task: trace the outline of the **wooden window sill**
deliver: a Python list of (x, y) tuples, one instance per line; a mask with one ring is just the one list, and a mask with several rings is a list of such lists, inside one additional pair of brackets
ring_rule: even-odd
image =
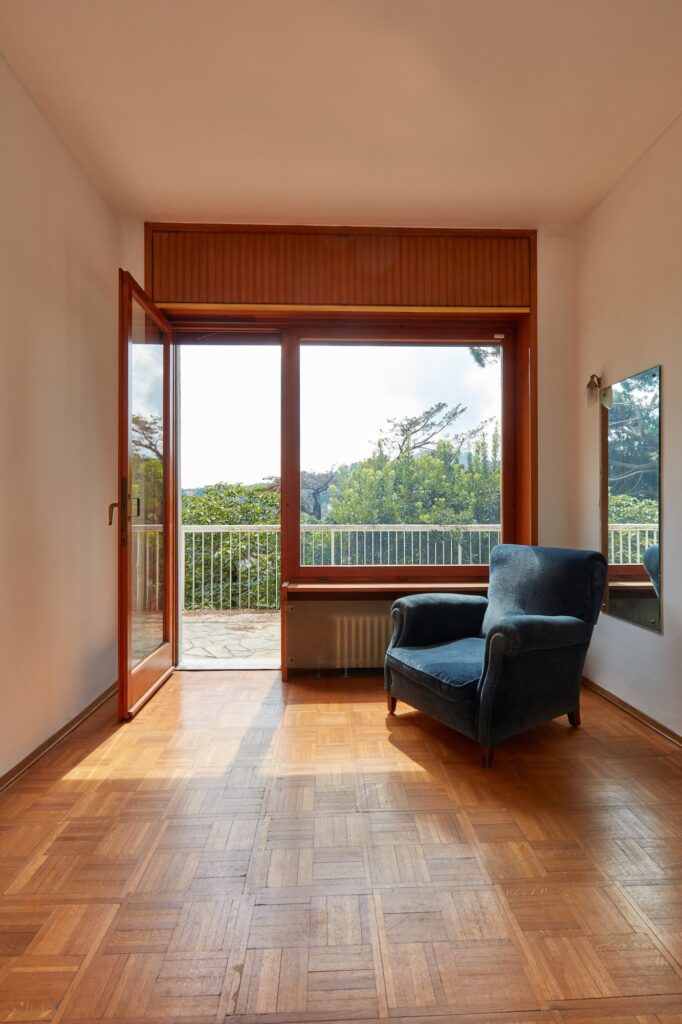
[(373, 582), (336, 581), (284, 582), (281, 588), (283, 601), (309, 598), (332, 597), (361, 597), (374, 596), (388, 598), (394, 596), (423, 593), (448, 593), (487, 594), (488, 585), (487, 581), (463, 582), (444, 582), (435, 580), (423, 582), (400, 581), (396, 582), (377, 581)]

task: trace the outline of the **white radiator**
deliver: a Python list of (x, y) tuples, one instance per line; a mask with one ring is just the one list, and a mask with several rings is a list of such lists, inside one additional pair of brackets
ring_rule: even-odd
[(374, 668), (383, 666), (385, 654), (392, 632), (392, 624), (390, 616), (385, 614), (343, 614), (335, 616), (336, 650), (336, 665), (346, 671), (350, 668)]

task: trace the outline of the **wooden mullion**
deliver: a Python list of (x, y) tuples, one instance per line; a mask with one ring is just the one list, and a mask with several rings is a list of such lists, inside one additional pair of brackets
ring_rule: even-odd
[(281, 407), (282, 423), (281, 446), (281, 542), (282, 582), (290, 579), (300, 561), (300, 341), (298, 332), (294, 329), (288, 329), (282, 332), (282, 394)]

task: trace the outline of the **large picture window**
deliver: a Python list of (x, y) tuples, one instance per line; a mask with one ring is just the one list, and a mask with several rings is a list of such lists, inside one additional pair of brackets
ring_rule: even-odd
[(282, 503), (283, 549), (286, 553), (283, 580), (376, 582), (486, 580), (491, 549), (502, 541), (516, 541), (517, 510), (516, 339), (514, 326), (430, 331), (422, 325), (411, 330), (409, 325), (390, 333), (390, 329), (297, 329), (282, 338), (285, 356)]
[[(240, 549), (204, 546), (204, 582), (199, 589), (192, 569), (185, 581), (185, 591), (205, 599), (205, 586), (241, 578), (237, 601), (239, 610), (252, 590), (271, 607), (279, 606), (279, 585), (269, 589), (270, 577), (302, 593), (326, 593), (338, 584), (350, 589), (400, 584), (485, 585), (492, 548), (498, 543), (530, 540), (527, 524), (532, 497), (529, 467), (521, 454), (532, 442), (526, 410), (519, 397), (528, 380), (528, 367), (515, 320), (484, 326), (375, 325), (296, 324), (248, 336), (219, 328), (209, 334), (190, 325), (182, 334), (183, 344), (236, 344), (236, 339), (257, 349), (274, 343), (281, 350), (281, 473), (266, 473), (248, 459), (239, 479), (243, 498), (218, 521), (214, 508), (200, 531), (268, 533), (264, 558), (269, 572), (249, 573), (249, 553), (233, 562)], [(229, 385), (252, 395), (249, 414), (240, 416), (240, 430), (214, 442), (244, 456), (253, 439), (277, 434), (269, 425), (276, 403), (252, 388), (259, 375), (234, 373)], [(267, 497), (268, 519), (259, 518), (257, 503)], [(265, 598), (258, 586), (266, 578)]]
[(300, 565), (323, 568), (423, 567), (485, 565), (501, 536), (502, 354), (499, 345), (393, 344), (302, 344), (300, 355)]

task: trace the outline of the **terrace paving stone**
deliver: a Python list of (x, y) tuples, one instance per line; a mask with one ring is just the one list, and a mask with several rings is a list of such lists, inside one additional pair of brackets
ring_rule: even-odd
[(182, 666), (190, 668), (200, 668), (223, 667), (217, 663), (230, 662), (230, 667), (277, 668), (280, 664), (280, 614), (276, 611), (249, 611), (202, 612), (182, 612)]

